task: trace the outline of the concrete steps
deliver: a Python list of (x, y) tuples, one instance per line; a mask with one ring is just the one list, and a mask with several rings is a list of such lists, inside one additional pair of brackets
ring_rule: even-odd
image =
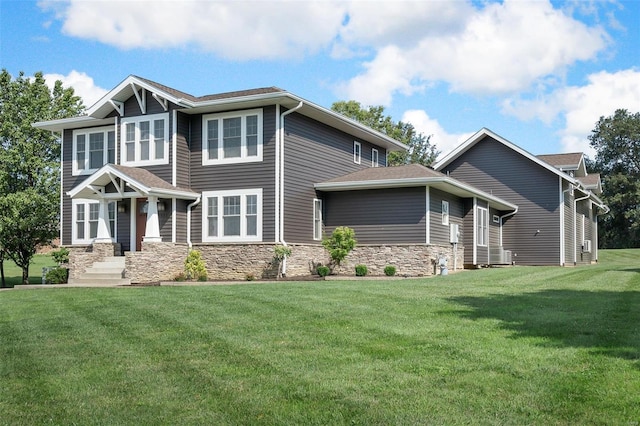
[(125, 268), (125, 257), (121, 256), (114, 256), (112, 257), (108, 257), (99, 262), (95, 262), (90, 268), (88, 268), (81, 278), (74, 279), (70, 279), (68, 284), (73, 285), (93, 285), (97, 286), (110, 285), (129, 285), (131, 284), (129, 279), (124, 278)]

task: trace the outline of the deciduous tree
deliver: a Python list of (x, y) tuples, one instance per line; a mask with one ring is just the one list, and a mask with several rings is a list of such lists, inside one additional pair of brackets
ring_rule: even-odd
[(384, 106), (370, 106), (364, 109), (358, 101), (351, 100), (335, 102), (330, 109), (348, 117), (401, 142), (408, 146), (408, 152), (393, 152), (389, 154), (388, 165), (419, 164), (429, 166), (435, 159), (439, 153), (434, 145), (430, 144), (430, 137), (416, 131), (412, 124), (400, 121), (395, 123), (390, 116), (384, 115)]
[(624, 109), (617, 109), (614, 114), (608, 117), (601, 117), (597, 123), (589, 138), (591, 146), (597, 151), (594, 164), (594, 168), (601, 171), (603, 179), (603, 201), (610, 207), (610, 212), (603, 216), (600, 226), (600, 243), (603, 248), (617, 248), (640, 247), (640, 112), (632, 113)]
[(0, 74), (0, 206), (0, 249), (5, 253), (0, 258), (0, 269), (2, 265), (1, 260), (7, 257), (14, 261), (23, 271), (23, 282), (28, 283), (28, 267), (37, 245), (50, 243), (57, 233), (59, 210), (59, 185), (60, 139), (50, 132), (34, 128), (32, 124), (39, 121), (71, 117), (81, 114), (84, 108), (81, 99), (75, 95), (72, 88), (64, 88), (61, 81), (56, 81), (52, 89), (48, 87), (42, 73), (37, 73), (30, 79), (21, 72), (15, 80), (4, 68)]

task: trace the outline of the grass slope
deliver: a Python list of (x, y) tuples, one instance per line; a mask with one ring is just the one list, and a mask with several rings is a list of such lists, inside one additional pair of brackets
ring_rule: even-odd
[(510, 424), (604, 424), (637, 425), (640, 420), (640, 250), (603, 251), (600, 265), (575, 268), (522, 267), (474, 271), (422, 280), (283, 283), (212, 287), (81, 289), (48, 289), (0, 292), (0, 424)]

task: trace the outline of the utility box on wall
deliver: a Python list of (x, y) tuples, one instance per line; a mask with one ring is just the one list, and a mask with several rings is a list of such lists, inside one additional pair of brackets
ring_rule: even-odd
[(450, 243), (458, 243), (459, 237), (459, 225), (457, 224), (451, 224), (450, 227)]

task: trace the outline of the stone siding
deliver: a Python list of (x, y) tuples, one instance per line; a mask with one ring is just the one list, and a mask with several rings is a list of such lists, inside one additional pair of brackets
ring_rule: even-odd
[(161, 281), (170, 281), (175, 279), (179, 275), (184, 272), (184, 263), (188, 253), (188, 245), (160, 242), (142, 242), (142, 251), (129, 252), (125, 252), (125, 278), (130, 279), (131, 283), (153, 283)]
[[(427, 276), (440, 274), (440, 269), (437, 264), (438, 259), (444, 255), (447, 259), (447, 267), (450, 272), (454, 271), (453, 246), (427, 245), (357, 245), (339, 267), (335, 268), (333, 272), (342, 275), (355, 275), (355, 265), (362, 264), (368, 267), (368, 275), (384, 275), (384, 268), (388, 265), (396, 266), (396, 276)], [(463, 269), (464, 247), (457, 247), (457, 270)]]
[(107, 257), (111, 257), (120, 254), (120, 243), (94, 243), (93, 245), (85, 246), (65, 246), (69, 251), (69, 279), (81, 279), (87, 269), (91, 267), (93, 263), (101, 261)]

